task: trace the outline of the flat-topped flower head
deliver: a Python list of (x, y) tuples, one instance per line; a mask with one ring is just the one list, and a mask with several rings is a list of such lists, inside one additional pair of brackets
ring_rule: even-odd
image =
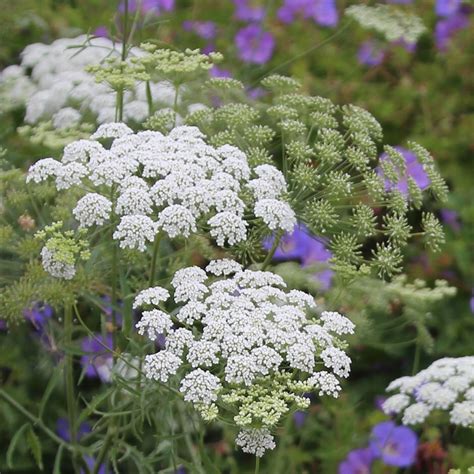
[(393, 415), (402, 415), (402, 422), (407, 425), (416, 425), (424, 422), (432, 412), (440, 411), (448, 413), (450, 423), (467, 427), (474, 426), (474, 357), (443, 358), (436, 361), (427, 368), (410, 377), (406, 376), (395, 380), (387, 387), (387, 391), (396, 391), (400, 392), (386, 399), (382, 407), (385, 413)]
[[(120, 242), (120, 247), (144, 251), (149, 242), (153, 242), (158, 233), (165, 233), (171, 238), (187, 238), (198, 232), (208, 232), (219, 246), (233, 246), (245, 241), (250, 223), (254, 221), (252, 214), (260, 218), (269, 229), (291, 231), (296, 221), (294, 212), (284, 198), (287, 188), (283, 175), (273, 165), (264, 165), (251, 170), (245, 153), (231, 145), (215, 147), (206, 143), (204, 135), (197, 127), (181, 126), (175, 128), (167, 135), (152, 131), (134, 133), (125, 123), (107, 123), (99, 127), (89, 140), (81, 139), (66, 146), (61, 161), (48, 158), (31, 165), (26, 181), (39, 182), (54, 178), (58, 191), (78, 187), (93, 190), (80, 199), (72, 213), (82, 227), (102, 226), (110, 222), (116, 227), (112, 237)], [(263, 194), (259, 188), (267, 190)]]
[[(228, 259), (211, 261), (204, 271), (201, 267), (189, 267), (177, 271), (172, 280), (174, 293), (171, 299), (179, 307), (169, 316), (160, 308), (145, 311), (141, 320), (137, 325), (139, 332), (154, 340), (160, 330), (167, 340), (166, 348), (146, 358), (144, 368), (147, 378), (179, 384), (185, 400), (190, 401), (206, 421), (219, 415), (231, 416), (226, 407), (232, 406), (233, 420), (242, 430), (237, 442), (244, 451), (260, 455), (272, 445), (270, 431), (293, 405), (303, 408), (309, 405), (304, 393), (314, 391), (322, 395), (338, 396), (340, 391), (339, 377), (348, 377), (350, 368), (350, 359), (342, 349), (341, 335), (352, 333), (355, 325), (339, 313), (324, 312), (318, 316), (314, 299), (306, 293), (296, 290), (286, 290), (283, 278), (270, 272), (245, 270), (238, 263)], [(156, 287), (145, 290), (138, 295), (134, 306), (155, 307), (165, 302), (166, 290)], [(266, 433), (264, 446), (253, 446), (247, 436)]]

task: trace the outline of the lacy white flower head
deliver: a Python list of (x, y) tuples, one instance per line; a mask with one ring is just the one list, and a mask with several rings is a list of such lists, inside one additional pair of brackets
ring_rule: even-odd
[[(119, 58), (122, 46), (106, 38), (90, 38), (83, 35), (74, 38), (61, 38), (48, 45), (39, 43), (28, 45), (21, 54), (22, 59), (21, 64), (6, 68), (0, 75), (0, 87), (3, 96), (15, 105), (26, 105), (25, 123), (32, 124), (46, 120), (52, 120), (52, 126), (56, 129), (71, 128), (83, 120), (99, 123), (112, 122), (115, 117), (115, 106), (116, 98), (112, 89), (107, 85), (97, 83), (93, 74), (84, 71), (88, 66), (98, 65), (111, 58)], [(127, 90), (124, 97), (126, 120), (141, 123), (149, 116), (146, 85), (142, 82)], [(152, 98), (154, 109), (172, 106), (175, 100), (175, 88), (167, 82), (150, 82), (149, 94)], [(130, 57), (139, 57), (145, 53), (139, 48), (133, 47), (130, 52)]]
[(388, 398), (383, 405), (384, 413), (402, 415), (402, 423), (409, 425), (423, 423), (432, 412), (440, 411), (449, 413), (449, 419), (451, 424), (474, 428), (474, 356), (455, 358), (443, 358), (436, 361), (426, 369), (413, 376), (402, 377), (391, 382), (386, 391), (398, 391), (399, 393)]
[[(57, 190), (65, 190), (77, 185), (92, 191), (79, 200), (72, 213), (82, 228), (101, 226), (118, 216), (119, 222), (112, 222), (116, 229), (113, 235), (122, 248), (135, 248), (143, 252), (159, 232), (165, 232), (170, 238), (187, 237), (196, 232), (209, 232), (219, 246), (234, 245), (246, 240), (248, 226), (257, 218), (271, 230), (291, 232), (296, 222), (295, 214), (287, 202), (283, 200), (286, 184), (281, 172), (271, 165), (260, 166), (251, 171), (245, 154), (234, 146), (226, 145), (217, 148), (207, 144), (198, 128), (185, 126), (176, 127), (166, 136), (157, 131), (134, 132), (124, 123), (102, 124), (89, 140), (81, 139), (66, 146), (61, 161), (48, 158), (31, 165), (26, 181), (37, 183), (47, 179), (55, 179)], [(99, 140), (113, 140), (109, 148), (104, 147)]]
[(141, 306), (144, 310), (141, 321), (137, 325), (139, 332), (154, 341), (159, 334), (164, 334), (166, 341), (165, 349), (146, 357), (144, 367), (145, 374), (149, 379), (179, 384), (185, 400), (191, 402), (206, 420), (213, 420), (219, 413), (223, 416), (227, 415), (226, 407), (232, 406), (233, 421), (243, 429), (237, 438), (237, 443), (245, 451), (261, 456), (266, 449), (273, 449), (274, 443), (270, 431), (293, 407), (304, 408), (310, 403), (304, 394), (313, 391), (322, 395), (337, 397), (341, 389), (338, 377), (348, 377), (350, 369), (350, 360), (344, 351), (346, 344), (340, 337), (353, 333), (354, 325), (350, 320), (336, 312), (323, 312), (318, 316), (316, 305), (310, 295), (297, 290), (288, 291), (282, 278), (270, 272), (245, 270), (235, 261), (225, 259), (210, 262), (206, 269), (190, 267), (177, 271), (172, 279), (173, 305), (178, 305), (178, 309), (169, 314), (164, 311), (168, 292), (160, 287), (146, 289), (137, 295), (134, 306)]

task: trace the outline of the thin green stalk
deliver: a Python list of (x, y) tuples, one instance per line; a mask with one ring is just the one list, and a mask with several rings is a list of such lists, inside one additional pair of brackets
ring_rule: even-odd
[(419, 368), (420, 359), (421, 351), (421, 346), (419, 342), (419, 337), (416, 338), (416, 343), (414, 359), (413, 367), (412, 371), (412, 375), (414, 375), (418, 372)]
[(112, 440), (113, 437), (111, 433), (112, 429), (109, 429), (101, 449), (96, 459), (95, 464), (92, 471), (92, 474), (98, 474), (100, 467), (104, 460), (106, 456), (109, 447), (110, 447)]
[(160, 233), (156, 234), (153, 249), (152, 260), (150, 269), (149, 282), (149, 287), (153, 287), (155, 278), (156, 270), (157, 258), (159, 249), (160, 237), (159, 239), (159, 234)]
[(44, 424), (42, 420), (34, 415), (25, 408), (13, 398), (5, 392), (5, 390), (0, 388), (0, 397), (14, 408), (32, 423), (36, 427), (38, 428), (46, 435), (52, 440), (59, 445), (73, 452), (77, 449), (65, 441), (58, 436)]
[(260, 470), (260, 457), (256, 456), (255, 459), (255, 469), (254, 473), (257, 474), (259, 474)]
[(283, 234), (281, 232), (275, 236), (273, 244), (264, 261), (263, 261), (261, 270), (263, 271), (267, 268), (271, 261), (280, 243), (281, 238)]
[(151, 89), (150, 82), (148, 79), (146, 82), (146, 94), (148, 106), (148, 110), (149, 116), (153, 115), (153, 101)]
[(117, 303), (118, 305), (117, 296), (117, 291), (118, 269), (118, 246), (115, 241), (113, 241), (112, 258), (112, 292), (111, 296), (112, 316), (112, 321), (113, 325), (112, 332), (112, 340), (114, 349), (117, 348), (116, 332), (117, 324)]
[[(75, 444), (77, 440), (77, 424), (76, 407), (74, 389), (73, 364), (73, 354), (69, 353), (66, 353), (65, 358), (65, 377), (66, 395), (67, 409), (70, 433), (72, 443)], [(64, 312), (64, 333), (66, 346), (70, 347), (72, 343), (73, 315), (73, 307), (70, 302), (66, 302)]]
[(188, 425), (188, 421), (186, 420), (184, 410), (182, 406), (179, 401), (177, 403), (178, 411), (181, 427), (183, 434), (185, 442), (186, 447), (188, 452), (191, 457), (193, 464), (193, 466), (199, 474), (205, 474), (202, 464), (201, 458), (194, 445), (193, 444), (191, 437), (186, 427)]

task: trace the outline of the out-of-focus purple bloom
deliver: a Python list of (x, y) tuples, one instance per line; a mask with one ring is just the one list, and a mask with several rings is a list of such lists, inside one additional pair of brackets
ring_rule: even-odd
[(53, 314), (53, 308), (50, 306), (41, 302), (35, 302), (31, 307), (24, 310), (23, 313), (24, 317), (32, 323), (36, 330), (41, 331), (44, 327)]
[(440, 211), (440, 215), (442, 222), (443, 222), (451, 227), (455, 232), (459, 232), (461, 229), (461, 224), (459, 219), (459, 215), (456, 211), (448, 209), (441, 209)]
[[(152, 13), (156, 15), (160, 15), (164, 12), (168, 12), (174, 9), (175, 0), (128, 0), (128, 12), (135, 12), (139, 9), (143, 13)], [(125, 10), (125, 2), (123, 1), (119, 6), (119, 12), (124, 14)]]
[(307, 413), (305, 411), (297, 410), (293, 415), (293, 420), (295, 425), (297, 429), (301, 429), (304, 424), (307, 417)]
[(187, 474), (187, 473), (186, 469), (182, 466), (180, 466), (180, 468), (179, 466), (175, 472), (175, 474)]
[(415, 460), (418, 443), (418, 438), (414, 431), (407, 427), (403, 426), (396, 426), (393, 421), (387, 421), (377, 424), (373, 429), (371, 435), (370, 448), (373, 452), (374, 456), (380, 457), (386, 465), (401, 467), (406, 467), (411, 465)]
[[(95, 466), (96, 462), (95, 458), (86, 455), (85, 457), (84, 455), (84, 460), (87, 466), (89, 471), (92, 472)], [(107, 469), (105, 464), (104, 463), (100, 465), (98, 472), (98, 474), (109, 474), (110, 471)], [(85, 474), (84, 470), (82, 469), (81, 468), (80, 473), (81, 474)]]
[(263, 88), (259, 87), (257, 87), (253, 88), (247, 89), (247, 95), (250, 99), (254, 100), (257, 100), (261, 98), (267, 94), (267, 93)]
[(110, 382), (111, 378), (113, 361), (112, 351), (113, 343), (112, 337), (109, 333), (105, 338), (100, 334), (96, 332), (95, 337), (90, 336), (83, 339), (81, 345), (82, 350), (87, 353), (81, 356), (81, 364), (85, 372), (85, 376), (91, 378), (98, 378), (103, 382)]
[(311, 19), (322, 26), (332, 27), (337, 25), (338, 21), (338, 15), (335, 0), (284, 0), (282, 7), (278, 10), (277, 15), (282, 22), (288, 24), (293, 22), (297, 17), (301, 17), (304, 19)]
[(435, 11), (438, 16), (442, 16), (446, 17), (452, 15), (457, 12), (461, 4), (461, 0), (436, 0)]
[(264, 64), (269, 61), (273, 53), (275, 42), (272, 34), (263, 30), (259, 24), (251, 24), (238, 31), (235, 37), (235, 41), (238, 51), (238, 56), (245, 62), (255, 64)]
[(435, 44), (438, 50), (442, 51), (446, 50), (452, 37), (459, 31), (468, 27), (469, 23), (469, 10), (465, 9), (460, 9), (459, 11), (453, 14), (448, 17), (438, 21), (436, 25), (434, 34), (435, 40)]
[(370, 474), (371, 470), (371, 466), (374, 459), (374, 454), (370, 448), (364, 448), (360, 449), (357, 449), (350, 452), (347, 457), (339, 466), (339, 474)]
[(164, 350), (166, 347), (166, 338), (164, 334), (159, 334), (156, 339), (155, 341), (155, 345), (156, 345), (158, 349)]
[(237, 20), (249, 22), (259, 22), (263, 20), (265, 16), (265, 8), (256, 6), (251, 6), (249, 0), (233, 0), (235, 8), (234, 15)]
[(109, 37), (109, 33), (107, 28), (103, 25), (96, 28), (93, 33), (95, 36), (100, 37), (108, 38)]
[[(112, 309), (111, 298), (108, 294), (101, 297), (102, 302), (101, 309), (106, 316), (106, 320), (109, 324), (114, 322), (112, 317), (113, 315)], [(123, 316), (121, 311), (119, 311), (123, 309), (123, 301), (117, 301), (117, 306), (121, 309), (116, 311), (115, 318), (115, 322), (119, 328), (122, 326)]]
[(472, 293), (472, 297), (470, 299), (470, 309), (473, 314), (474, 314), (474, 289), (473, 287)]
[(402, 38), (397, 40), (392, 43), (393, 45), (401, 47), (407, 51), (409, 53), (413, 54), (416, 50), (417, 44), (412, 42), (409, 42)]
[(6, 320), (2, 319), (0, 319), (0, 331), (5, 331), (9, 328), (8, 327)]
[(382, 406), (385, 401), (387, 397), (383, 396), (376, 396), (374, 402), (375, 407), (379, 410), (382, 411)]
[(386, 55), (385, 49), (372, 40), (369, 40), (362, 43), (358, 51), (357, 56), (359, 63), (367, 66), (372, 67), (380, 65), (383, 61)]
[[(421, 190), (423, 190), (427, 188), (431, 182), (424, 169), (421, 163), (419, 163), (415, 154), (409, 150), (396, 145), (395, 149), (404, 157), (406, 165), (406, 172), (407, 176), (404, 176), (398, 169), (400, 179), (396, 182), (392, 182), (385, 178), (385, 187), (387, 191), (390, 191), (396, 189), (406, 196), (408, 196), (408, 176), (413, 179)], [(391, 158), (384, 152), (380, 157), (380, 161), (388, 160)], [(380, 176), (384, 176), (382, 169), (379, 167), (377, 170)]]
[[(332, 256), (331, 252), (327, 249), (323, 241), (319, 240), (310, 234), (308, 229), (304, 225), (300, 225), (290, 234), (285, 234), (282, 238), (273, 258), (278, 261), (298, 260), (304, 267), (314, 264), (327, 264)], [(319, 281), (322, 290), (328, 290), (331, 285), (334, 272), (330, 269), (325, 269), (313, 275)], [(272, 246), (273, 242), (273, 238), (263, 241), (263, 245), (268, 251)]]
[(214, 39), (217, 33), (217, 28), (215, 23), (211, 21), (188, 21), (183, 21), (183, 29), (186, 31), (192, 32), (202, 38), (207, 40)]
[(211, 77), (222, 78), (230, 78), (232, 77), (232, 73), (228, 70), (223, 68), (219, 68), (219, 67), (215, 65), (210, 69), (210, 73)]
[[(56, 426), (56, 432), (60, 438), (68, 442), (72, 441), (71, 440), (71, 435), (69, 421), (65, 418), (58, 418)], [(90, 424), (86, 422), (80, 424), (77, 430), (77, 440), (80, 440), (84, 436), (92, 431)]]

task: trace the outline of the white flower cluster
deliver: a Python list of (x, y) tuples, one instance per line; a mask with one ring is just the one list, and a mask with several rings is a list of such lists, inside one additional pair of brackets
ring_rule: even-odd
[[(341, 350), (340, 336), (353, 333), (354, 324), (337, 312), (323, 312), (319, 318), (316, 314), (316, 306), (311, 296), (298, 290), (285, 291), (286, 285), (281, 277), (270, 272), (243, 270), (238, 263), (228, 259), (211, 261), (205, 270), (198, 267), (187, 267), (176, 272), (172, 281), (174, 291), (173, 300), (180, 308), (169, 316), (160, 309), (150, 308), (162, 302), (167, 294), (165, 290), (158, 287), (145, 290), (137, 295), (134, 306), (147, 306), (138, 325), (139, 332), (154, 341), (159, 333), (166, 336), (166, 348), (145, 358), (144, 371), (148, 378), (165, 382), (180, 369), (181, 381), (180, 389), (186, 400), (192, 402), (198, 411), (208, 416), (211, 410), (217, 417), (220, 395), (231, 394), (236, 390), (251, 390), (269, 378), (288, 377), (288, 387), (303, 386), (304, 391), (315, 390), (337, 398), (340, 388), (338, 377), (348, 377), (351, 359)], [(266, 449), (272, 449), (275, 443), (266, 426), (257, 427), (237, 422), (244, 430), (239, 434), (237, 443), (246, 451), (261, 456)], [(326, 366), (324, 371), (316, 370), (316, 363)]]
[(54, 277), (69, 280), (75, 276), (76, 270), (73, 264), (66, 263), (58, 259), (55, 252), (44, 246), (41, 252), (42, 263), (44, 270)]
[(403, 414), (402, 419), (404, 424), (411, 425), (424, 422), (433, 411), (438, 410), (449, 412), (451, 424), (467, 427), (474, 427), (474, 356), (455, 358), (443, 358), (436, 361), (426, 369), (413, 376), (407, 376), (396, 379), (389, 384), (387, 391), (396, 391), (400, 392), (388, 398), (383, 405), (384, 412), (388, 414)]
[[(233, 245), (246, 240), (248, 223), (246, 216), (256, 215), (271, 229), (291, 232), (296, 222), (294, 211), (281, 197), (286, 190), (286, 183), (281, 172), (271, 165), (265, 165), (250, 169), (245, 154), (234, 146), (226, 145), (216, 148), (205, 143), (203, 134), (196, 127), (178, 126), (166, 136), (159, 132), (149, 131), (134, 133), (125, 123), (113, 123), (102, 124), (89, 140), (81, 139), (66, 146), (60, 162), (51, 158), (42, 159), (30, 167), (26, 182), (39, 182), (54, 177), (58, 191), (79, 185), (94, 190), (80, 199), (73, 212), (81, 227), (102, 226), (114, 215), (120, 219), (113, 235), (122, 248), (135, 248), (143, 252), (159, 232), (164, 231), (170, 238), (187, 237), (199, 230), (209, 231), (219, 246)], [(113, 139), (108, 149), (101, 144), (100, 139)], [(220, 273), (230, 271), (224, 263)]]
[[(89, 38), (82, 35), (75, 38), (65, 38), (59, 39), (50, 44), (35, 43), (27, 46), (21, 54), (21, 64), (7, 67), (0, 74), (0, 87), (2, 94), (13, 106), (26, 105), (25, 122), (31, 125), (43, 120), (51, 120), (54, 128), (59, 129), (73, 127), (83, 121), (89, 122), (94, 121), (99, 124), (114, 121), (116, 96), (112, 89), (107, 85), (97, 83), (94, 76), (84, 70), (87, 66), (100, 64), (108, 58), (119, 57), (122, 45), (105, 38)], [(141, 123), (149, 116), (146, 87), (143, 82), (125, 92), (125, 120)], [(173, 107), (176, 89), (167, 82), (152, 83), (150, 88), (155, 110), (159, 107)], [(145, 53), (138, 48), (132, 48), (129, 56), (140, 56)]]

